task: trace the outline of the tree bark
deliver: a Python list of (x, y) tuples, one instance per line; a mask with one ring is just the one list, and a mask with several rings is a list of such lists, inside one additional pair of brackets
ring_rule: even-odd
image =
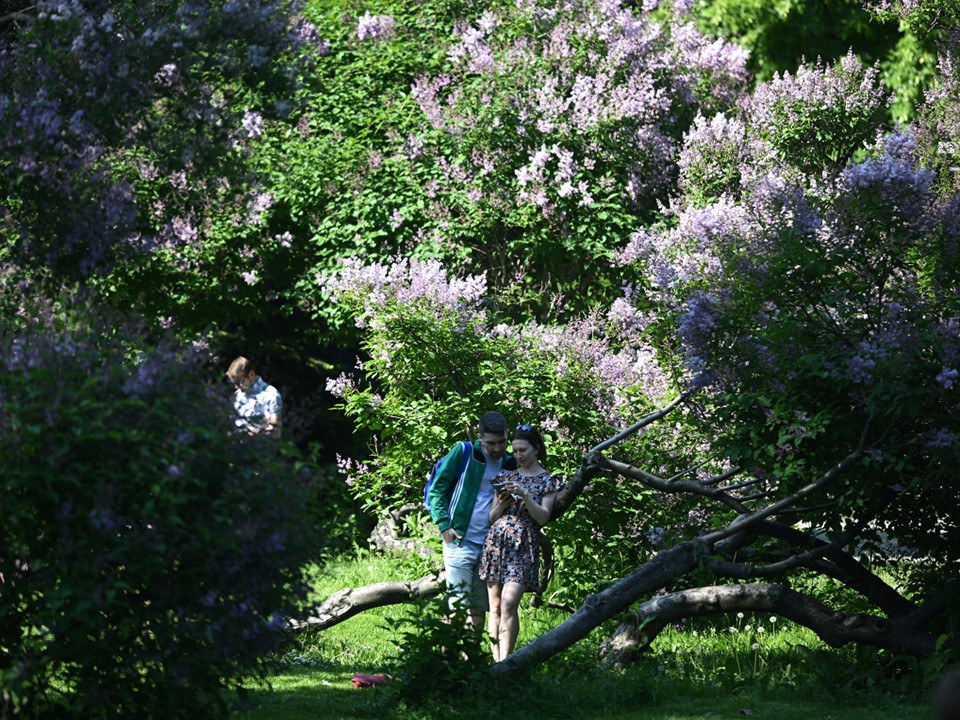
[(444, 577), (442, 571), (438, 574), (427, 576), (411, 582), (402, 581), (377, 583), (359, 588), (347, 588), (334, 593), (320, 605), (310, 610), (304, 618), (289, 620), (289, 628), (296, 632), (311, 628), (320, 630), (328, 628), (364, 611), (378, 607), (406, 602), (421, 597), (427, 597), (439, 593), (444, 586)]
[(578, 641), (603, 622), (626, 610), (636, 600), (665, 586), (672, 580), (694, 568), (709, 551), (710, 546), (698, 541), (687, 541), (662, 552), (607, 589), (587, 597), (581, 607), (567, 620), (518, 650), (491, 668), (494, 675), (501, 677), (536, 666)]
[(403, 517), (416, 510), (416, 506), (408, 503), (397, 510), (383, 511), (380, 520), (371, 532), (367, 542), (372, 550), (387, 554), (391, 553), (405, 555), (415, 554), (425, 558), (439, 558), (436, 550), (411, 538), (400, 538), (399, 527)]
[(672, 593), (643, 602), (634, 614), (601, 646), (601, 660), (608, 665), (620, 665), (630, 660), (651, 643), (668, 624), (682, 618), (733, 612), (770, 612), (791, 620), (812, 630), (831, 647), (842, 647), (850, 642), (882, 648), (923, 658), (935, 651), (936, 638), (906, 622), (857, 613), (844, 613), (832, 609), (817, 600), (782, 585), (770, 584), (738, 584), (709, 587), (701, 587)]

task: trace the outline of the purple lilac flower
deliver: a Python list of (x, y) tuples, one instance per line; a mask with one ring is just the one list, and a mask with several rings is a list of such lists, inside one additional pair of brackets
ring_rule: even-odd
[(944, 367), (935, 379), (944, 389), (951, 389), (958, 378), (958, 370), (955, 368), (948, 368)]
[(958, 441), (958, 437), (954, 432), (947, 428), (940, 428), (931, 434), (926, 443), (928, 447), (945, 449), (946, 448), (956, 447)]
[(671, 28), (671, 39), (678, 49), (680, 67), (686, 69), (678, 76), (703, 105), (713, 110), (732, 104), (746, 86), (750, 77), (747, 65), (748, 52), (737, 45), (721, 38), (712, 40), (702, 33), (691, 23), (678, 23)]
[(815, 65), (802, 64), (793, 76), (788, 72), (775, 74), (772, 80), (760, 85), (746, 102), (746, 110), (750, 124), (772, 138), (792, 137), (798, 128), (807, 128), (816, 124), (815, 118), (830, 113), (842, 112), (851, 124), (868, 119), (890, 102), (890, 97), (880, 80), (878, 67), (867, 68), (851, 51), (834, 66), (825, 66), (819, 59)]
[(173, 63), (167, 63), (154, 75), (154, 82), (164, 87), (170, 87), (175, 84), (179, 77), (179, 72), (177, 66)]
[(361, 302), (363, 309), (357, 316), (358, 326), (363, 327), (367, 321), (376, 316), (390, 299), (403, 303), (419, 302), (436, 305), (439, 310), (452, 310), (458, 314), (463, 322), (476, 322), (484, 317), (483, 302), (487, 288), (485, 274), (462, 278), (450, 277), (437, 260), (402, 259), (390, 266), (375, 263), (364, 267), (359, 258), (347, 258), (342, 262), (338, 271), (320, 279), (322, 287), (335, 298), (353, 296)]
[(876, 363), (872, 358), (860, 355), (856, 355), (847, 362), (847, 375), (851, 382), (858, 384), (871, 384), (873, 379), (872, 373)]
[(747, 156), (746, 127), (740, 120), (728, 118), (720, 112), (709, 119), (698, 113), (692, 127), (684, 134), (684, 143), (678, 161), (681, 188), (688, 192), (709, 187), (715, 196), (725, 191), (734, 191), (739, 177), (739, 168)]
[(264, 126), (262, 116), (258, 113), (249, 110), (245, 110), (242, 122), (243, 127), (247, 133), (248, 137), (253, 138), (259, 137), (263, 134)]
[(357, 29), (357, 39), (362, 42), (369, 40), (379, 41), (388, 39), (393, 36), (396, 28), (396, 24), (394, 18), (388, 15), (373, 15), (367, 10), (364, 15), (358, 20)]
[(474, 27), (468, 26), (459, 30), (458, 34), (460, 39), (451, 46), (448, 56), (455, 65), (465, 65), (467, 71), (474, 74), (494, 73), (496, 66), (492, 51), (487, 42), (487, 36), (490, 32), (482, 27)]

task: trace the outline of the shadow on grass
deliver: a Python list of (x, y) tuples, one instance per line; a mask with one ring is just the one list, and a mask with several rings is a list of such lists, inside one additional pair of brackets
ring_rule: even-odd
[(244, 720), (315, 720), (319, 718), (368, 718), (384, 717), (391, 700), (383, 688), (356, 689), (352, 684), (353, 671), (328, 667), (323, 669), (311, 668), (288, 668), (270, 677), (270, 687), (250, 685), (244, 696), (238, 699), (234, 709), (233, 717)]
[(538, 672), (527, 678), (465, 689), (455, 697), (417, 699), (402, 699), (383, 687), (356, 689), (351, 684), (353, 670), (339, 664), (322, 668), (289, 668), (271, 677), (271, 688), (251, 687), (245, 699), (239, 701), (233, 716), (239, 720), (302, 720), (322, 718), (397, 720), (446, 720), (452, 716), (462, 720), (500, 720), (504, 717), (521, 716), (526, 720), (579, 720), (583, 718), (604, 718), (612, 720), (680, 720), (762, 718), (777, 720), (807, 720), (812, 717), (828, 720), (859, 720), (867, 716), (874, 720), (927, 720), (930, 710), (918, 701), (899, 700), (877, 693), (846, 695), (799, 693), (794, 690), (762, 690), (744, 687), (733, 691), (673, 681), (641, 668), (619, 673), (566, 670)]

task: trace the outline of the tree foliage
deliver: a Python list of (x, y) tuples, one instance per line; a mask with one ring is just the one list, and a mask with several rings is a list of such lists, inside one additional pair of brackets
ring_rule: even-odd
[(194, 717), (199, 713), (226, 716), (224, 689), (238, 687), (242, 680), (265, 673), (265, 655), (282, 639), (286, 618), (304, 599), (301, 569), (322, 543), (309, 519), (311, 473), (289, 449), (229, 436), (230, 416), (219, 389), (204, 379), (204, 366), (175, 342), (137, 350), (122, 339), (136, 332), (136, 326), (89, 324), (91, 318), (74, 310), (56, 321), (30, 302), (19, 307), (28, 319), (17, 327), (6, 321), (0, 339), (0, 439), (5, 450), (1, 485), (5, 516), (0, 533), (0, 685), (3, 689), (0, 712), (5, 717)]
[[(607, 590), (627, 605), (670, 583), (670, 607), (706, 613), (695, 588), (750, 578), (800, 583), (807, 572), (823, 573), (855, 589), (878, 614), (852, 614), (774, 582), (753, 588), (736, 602), (778, 604), (839, 642), (856, 641), (919, 654), (956, 643), (950, 602), (958, 557), (956, 500), (960, 199), (956, 2), (875, 3), (876, 27), (851, 3), (835, 4), (843, 47), (812, 44), (806, 60), (768, 39), (786, 23), (789, 39), (823, 38), (823, 3), (693, 3), (393, 1), (364, 4), (237, 1), (91, 2), (45, 1), (2, 26), (0, 54), (0, 255), (5, 289), (50, 276), (56, 299), (65, 283), (142, 314), (149, 336), (166, 327), (214, 355), (243, 342), (306, 366), (310, 386), (329, 346), (360, 340), (359, 358), (326, 385), (369, 447), (343, 451), (340, 461), (356, 498), (370, 509), (395, 511), (418, 498), (426, 468), (457, 439), (468, 436), (480, 410), (500, 409), (514, 422), (535, 422), (548, 435), (551, 467), (572, 479), (553, 527), (565, 602)], [(132, 680), (170, 669), (184, 646), (202, 679), (194, 700), (252, 663), (267, 605), (280, 607), (297, 560), (280, 547), (273, 576), (257, 564), (257, 612), (222, 650), (181, 629), (243, 604), (241, 585), (211, 610), (132, 550), (182, 547), (193, 563), (198, 540), (168, 518), (190, 520), (224, 542), (240, 526), (270, 547), (280, 517), (251, 518), (249, 507), (271, 506), (273, 465), (254, 471), (249, 447), (226, 442), (215, 419), (184, 398), (205, 393), (202, 383), (174, 382), (173, 368), (192, 369), (182, 353), (112, 342), (128, 329), (85, 334), (86, 314), (78, 322), (37, 329), (11, 319), (3, 399), (4, 440), (50, 471), (40, 478), (18, 464), (18, 513), (34, 523), (30, 503), (49, 508), (69, 549), (97, 567), (23, 563), (24, 553), (63, 551), (51, 530), (24, 522), (2, 555), (5, 583), (47, 582), (34, 595), (10, 595), (23, 622), (3, 644), (29, 649), (40, 708), (54, 679), (69, 677), (69, 702), (86, 703), (87, 680), (59, 644), (59, 622), (80, 622), (79, 597), (106, 598), (88, 634), (157, 627), (130, 642), (154, 654), (121, 667), (100, 656), (89, 667)], [(892, 561), (905, 546), (917, 555), (909, 579), (893, 588), (849, 553), (870, 550), (876, 562)], [(255, 552), (239, 540), (197, 571), (223, 572)], [(119, 567), (160, 573), (172, 600), (120, 576)], [(893, 93), (910, 75), (917, 109), (889, 117)], [(891, 621), (893, 641), (838, 625), (881, 617)], [(224, 514), (197, 515), (187, 499), (204, 492), (223, 499)], [(743, 41), (754, 53), (703, 32), (712, 27)], [(924, 66), (934, 79), (902, 69), (936, 53)], [(65, 454), (77, 458), (77, 474), (62, 473)], [(189, 430), (180, 450), (166, 430)], [(93, 480), (94, 457), (110, 472)], [(13, 302), (9, 318), (31, 313)], [(207, 588), (208, 575), (182, 582)], [(63, 615), (42, 604), (60, 598)]]
[[(916, 127), (891, 131), (886, 123), (887, 92), (875, 71), (849, 53), (834, 64), (814, 62), (760, 84), (725, 112), (695, 118), (677, 155), (679, 189), (655, 222), (643, 224), (615, 255), (631, 285), (605, 316), (594, 314), (584, 338), (603, 337), (607, 360), (638, 354), (639, 367), (658, 369), (656, 377), (640, 372), (603, 378), (627, 402), (616, 415), (601, 411), (609, 435), (681, 391), (693, 395), (659, 424), (645, 423), (640, 438), (616, 444), (590, 463), (590, 484), (576, 486), (588, 509), (575, 508), (556, 522), (558, 546), (584, 541), (603, 548), (607, 567), (630, 567), (620, 548), (628, 544), (634, 562), (665, 545), (676, 545), (583, 605), (562, 640), (539, 640), (502, 671), (536, 662), (667, 581), (678, 594), (709, 581), (800, 577), (812, 568), (854, 588), (873, 612), (891, 619), (887, 628), (858, 634), (845, 625), (875, 617), (766, 585), (745, 600), (764, 610), (776, 604), (833, 643), (863, 642), (903, 653), (925, 655), (956, 645), (950, 598), (955, 595), (958, 540), (954, 473), (960, 441), (957, 422), (959, 337), (956, 180), (924, 162), (940, 138), (955, 133), (945, 93), (934, 90)], [(355, 311), (373, 342), (361, 366), (371, 387), (356, 394), (391, 409), (376, 416), (433, 418), (444, 401), (411, 380), (445, 376), (445, 354), (476, 348), (475, 368), (490, 360), (504, 397), (529, 382), (525, 363), (496, 361), (518, 334), (504, 318), (470, 316), (470, 323), (456, 322), (467, 303), (437, 306), (439, 283), (423, 283), (428, 292), (384, 294), (375, 284), (353, 283), (369, 300)], [(577, 553), (560, 551), (561, 571), (582, 592), (606, 588), (613, 578)], [(429, 351), (393, 366), (404, 353), (392, 343), (402, 337), (392, 322), (403, 306), (423, 319), (412, 335), (427, 336)], [(854, 559), (853, 552), (889, 564), (907, 552), (916, 558), (907, 586), (897, 588)], [(377, 452), (373, 472), (356, 476), (357, 488), (390, 473), (392, 440)], [(445, 326), (474, 333), (462, 344), (424, 331)], [(538, 400), (554, 396), (545, 375), (530, 397), (535, 420)], [(949, 51), (945, 51), (939, 88), (954, 83)], [(681, 595), (677, 601), (694, 614), (714, 611)], [(381, 279), (397, 279), (383, 270), (350, 268), (354, 278), (379, 271)], [(497, 336), (497, 345), (485, 350), (477, 329)], [(552, 357), (550, 363), (566, 372), (564, 359)]]

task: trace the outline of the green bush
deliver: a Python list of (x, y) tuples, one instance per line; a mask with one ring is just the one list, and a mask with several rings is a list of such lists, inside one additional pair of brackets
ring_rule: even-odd
[(475, 627), (467, 622), (469, 610), (465, 605), (455, 604), (451, 608), (445, 595), (415, 601), (406, 606), (406, 614), (395, 620), (388, 620), (387, 625), (397, 637), (396, 653), (391, 659), (396, 682), (391, 685), (396, 696), (403, 701), (419, 703), (427, 699), (453, 696), (481, 683), (489, 683), (492, 679), (485, 672), (491, 664), (490, 641), (484, 628)]
[(287, 617), (303, 591), (300, 569), (318, 543), (306, 514), (305, 489), (313, 486), (309, 468), (286, 445), (229, 435), (228, 391), (208, 381), (212, 374), (185, 350), (167, 343), (135, 352), (112, 337), (137, 337), (136, 327), (74, 329), (62, 322), (29, 322), (0, 331), (0, 442), (4, 447), (1, 485), (4, 513), (0, 536), (0, 717), (167, 718), (226, 715), (222, 690), (239, 686), (241, 676), (263, 676), (265, 655), (283, 635)]

